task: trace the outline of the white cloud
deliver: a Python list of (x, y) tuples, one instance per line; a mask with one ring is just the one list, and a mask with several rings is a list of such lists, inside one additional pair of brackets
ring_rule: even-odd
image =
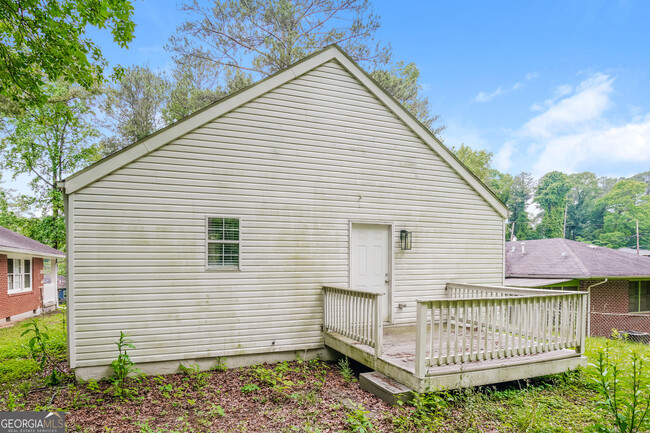
[(526, 83), (535, 79), (540, 75), (536, 72), (527, 73), (523, 81), (517, 82), (511, 86), (504, 88), (500, 86), (495, 90), (491, 92), (480, 91), (474, 99), (475, 102), (488, 102), (500, 95), (521, 89)]
[(493, 162), (496, 169), (504, 172), (508, 172), (512, 164), (511, 158), (515, 150), (513, 142), (507, 142), (495, 153), (494, 157)]
[(554, 137), (548, 141), (541, 152), (535, 165), (533, 171), (540, 174), (553, 170), (559, 170), (567, 172), (581, 171), (583, 167), (593, 164), (606, 164), (650, 162), (650, 116), (647, 116), (643, 121), (619, 126), (608, 126)]
[(577, 86), (562, 85), (556, 88), (552, 97), (531, 107), (541, 112), (522, 125), (519, 129), (512, 134), (512, 140), (503, 145), (495, 156), (495, 165), (506, 169), (513, 164), (513, 160), (520, 158), (522, 163), (530, 164), (534, 175), (539, 176), (551, 170), (560, 170), (566, 172), (582, 171), (589, 167), (631, 163), (636, 164), (650, 162), (650, 114), (642, 115), (637, 112), (626, 121), (613, 121), (608, 116), (608, 110), (614, 106), (612, 101), (614, 77), (597, 72), (584, 80)]
[(500, 87), (494, 91), (490, 93), (483, 92), (479, 92), (479, 94), (474, 98), (475, 102), (488, 102), (490, 101), (497, 96), (498, 96), (504, 93), (503, 89)]
[(609, 97), (613, 90), (612, 88), (613, 78), (603, 74), (596, 74), (579, 84), (575, 93), (554, 103), (544, 112), (527, 122), (522, 129), (523, 133), (532, 137), (549, 138), (558, 134), (585, 129), (589, 123), (600, 120), (601, 116), (611, 105)]

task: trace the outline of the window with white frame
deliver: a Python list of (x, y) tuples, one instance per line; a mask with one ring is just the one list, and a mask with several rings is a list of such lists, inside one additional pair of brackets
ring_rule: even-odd
[(8, 257), (7, 262), (8, 293), (15, 293), (25, 291), (30, 291), (32, 287), (31, 260), (22, 258)]
[(212, 217), (207, 217), (207, 266), (210, 268), (239, 268), (240, 234), (240, 220), (236, 218)]

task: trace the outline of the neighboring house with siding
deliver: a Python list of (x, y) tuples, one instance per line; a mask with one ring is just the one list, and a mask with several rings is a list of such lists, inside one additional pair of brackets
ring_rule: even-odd
[(543, 239), (539, 240), (513, 241), (506, 243), (506, 285), (521, 287), (550, 288), (565, 290), (581, 290), (590, 292), (590, 334), (594, 336), (611, 336), (613, 328), (619, 331), (629, 331), (650, 332), (650, 258), (621, 251), (564, 239)]
[(67, 209), (69, 362), (81, 378), (107, 376), (116, 353), (114, 342), (122, 330), (135, 341), (129, 356), (147, 373), (175, 371), (182, 360), (209, 366), (216, 357), (226, 357), (230, 366), (294, 358), (297, 352), (306, 357), (325, 356), (323, 330), (323, 285), (379, 293), (378, 314), (386, 325), (415, 323), (417, 299), (444, 295), (447, 281), (497, 285), (504, 284), (504, 223), (508, 210), (454, 155), (336, 46), (321, 51), (142, 140), (62, 181)]
[(0, 227), (0, 318), (5, 322), (10, 322), (37, 315), (44, 311), (51, 311), (57, 307), (57, 286), (44, 283), (44, 276), (56, 276), (57, 272), (56, 260), (66, 258), (64, 253), (34, 240), (21, 235), (3, 227)]

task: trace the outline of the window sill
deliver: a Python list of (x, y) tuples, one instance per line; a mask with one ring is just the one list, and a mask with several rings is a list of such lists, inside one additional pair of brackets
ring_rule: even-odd
[(226, 271), (239, 271), (242, 269), (238, 266), (206, 266), (204, 271), (212, 272), (217, 271), (215, 272)]
[(8, 292), (8, 295), (9, 297), (22, 295), (29, 294), (33, 293), (33, 290), (31, 289), (27, 290), (13, 291)]

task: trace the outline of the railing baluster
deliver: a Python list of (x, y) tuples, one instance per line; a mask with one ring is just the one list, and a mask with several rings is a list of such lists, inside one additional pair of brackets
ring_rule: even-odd
[(431, 324), (429, 344), (430, 346), (429, 359), (428, 366), (433, 366), (435, 357), (435, 338), (437, 322), (436, 319), (437, 305), (436, 303), (432, 303), (429, 308), (431, 312)]

